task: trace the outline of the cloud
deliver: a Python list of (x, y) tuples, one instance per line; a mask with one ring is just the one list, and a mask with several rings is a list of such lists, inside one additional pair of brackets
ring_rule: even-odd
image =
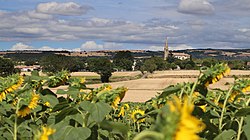
[(27, 14), (30, 18), (43, 19), (41, 20), (52, 19), (53, 17), (54, 16), (47, 14), (41, 13), (37, 13), (39, 12), (32, 10), (34, 11), (28, 11)]
[(206, 15), (213, 14), (214, 10), (214, 9), (213, 5), (206, 0), (181, 0), (180, 4), (179, 2), (178, 10), (179, 12), (189, 14), (193, 14)]
[(22, 43), (20, 42), (18, 43), (16, 43), (16, 44), (12, 46), (11, 50), (29, 50), (33, 49), (33, 47)]
[(179, 44), (181, 45), (173, 46), (169, 46), (169, 50), (182, 50), (189, 49), (193, 49), (195, 48), (186, 44)]
[(54, 2), (50, 2), (48, 3), (42, 3), (38, 4), (37, 8), (36, 9), (37, 12), (48, 14), (61, 15), (69, 16), (76, 15), (81, 15), (87, 13), (90, 9), (94, 9), (92, 7), (88, 6), (80, 5), (76, 3), (72, 2), (60, 3)]
[[(193, 47), (185, 44), (180, 44), (175, 46), (169, 45), (169, 50), (180, 50), (191, 49), (195, 49)], [(165, 46), (163, 45), (161, 46), (152, 46), (148, 47), (148, 50), (155, 51), (163, 51)]]
[(81, 45), (81, 48), (79, 48), (73, 49), (76, 50), (80, 51), (78, 50), (82, 49), (80, 50), (90, 51), (103, 50), (112, 49), (110, 50), (117, 49), (121, 49), (122, 45), (118, 43), (108, 42), (103, 43), (105, 44), (98, 44), (94, 41), (88, 41), (84, 43)]

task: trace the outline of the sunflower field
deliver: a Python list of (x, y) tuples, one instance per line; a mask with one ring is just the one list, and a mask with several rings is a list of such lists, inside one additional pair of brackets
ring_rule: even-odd
[[(250, 99), (249, 93), (250, 89), (250, 80), (235, 78), (234, 83), (228, 83), (228, 90), (216, 89), (210, 89), (209, 85), (215, 83), (230, 73), (230, 68), (225, 64), (217, 64), (208, 68), (201, 68), (199, 78), (194, 82), (181, 83), (167, 87), (155, 97), (143, 103), (125, 102), (121, 102), (128, 89), (125, 87), (113, 88), (107, 84), (95, 89), (86, 87), (84, 78), (74, 78), (66, 71), (62, 71), (50, 77), (45, 77), (39, 76), (38, 72), (33, 72), (31, 76), (12, 75), (7, 77), (0, 77), (0, 140), (6, 140), (12, 139), (15, 140), (72, 140), (94, 140), (96, 139), (113, 140), (191, 140), (207, 139), (208, 140), (250, 140), (250, 109), (249, 105)], [(60, 85), (68, 85), (66, 90), (60, 89)], [(54, 92), (50, 89), (58, 86), (58, 90)]]

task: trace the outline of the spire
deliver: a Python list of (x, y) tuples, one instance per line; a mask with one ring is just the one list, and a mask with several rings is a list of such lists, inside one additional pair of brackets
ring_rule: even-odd
[(167, 60), (169, 54), (168, 45), (168, 41), (166, 37), (166, 43), (164, 49), (164, 60)]

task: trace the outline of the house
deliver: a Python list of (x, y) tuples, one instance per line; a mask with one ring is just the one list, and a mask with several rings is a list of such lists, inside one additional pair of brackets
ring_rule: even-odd
[(41, 66), (40, 65), (26, 66), (22, 65), (18, 65), (14, 67), (18, 69), (19, 69), (23, 72), (31, 71), (36, 70), (40, 70), (41, 68)]
[(182, 60), (190, 59), (190, 55), (185, 53), (172, 52), (172, 56), (175, 58)]

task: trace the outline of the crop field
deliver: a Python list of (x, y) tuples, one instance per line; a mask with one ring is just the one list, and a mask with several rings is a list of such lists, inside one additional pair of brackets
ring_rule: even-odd
[(87, 85), (83, 75), (72, 76), (66, 71), (62, 71), (50, 76), (39, 76), (39, 74), (34, 72), (31, 76), (21, 76), (16, 74), (0, 78), (0, 139), (12, 139), (17, 140), (21, 139), (48, 140), (48, 139), (55, 140), (60, 139), (65, 140), (80, 139), (78, 138), (89, 140), (95, 139), (132, 140), (181, 140), (185, 139), (190, 140), (206, 139), (225, 140), (229, 139), (236, 140), (245, 140), (250, 139), (250, 111), (249, 107), (250, 99), (250, 81), (247, 70), (243, 75), (248, 78), (234, 78), (230, 75), (230, 68), (225, 64), (217, 64), (195, 76), (195, 72), (185, 71), (176, 71), (184, 73), (172, 76), (172, 72), (157, 72), (148, 76), (149, 78), (103, 84), (95, 84)]

